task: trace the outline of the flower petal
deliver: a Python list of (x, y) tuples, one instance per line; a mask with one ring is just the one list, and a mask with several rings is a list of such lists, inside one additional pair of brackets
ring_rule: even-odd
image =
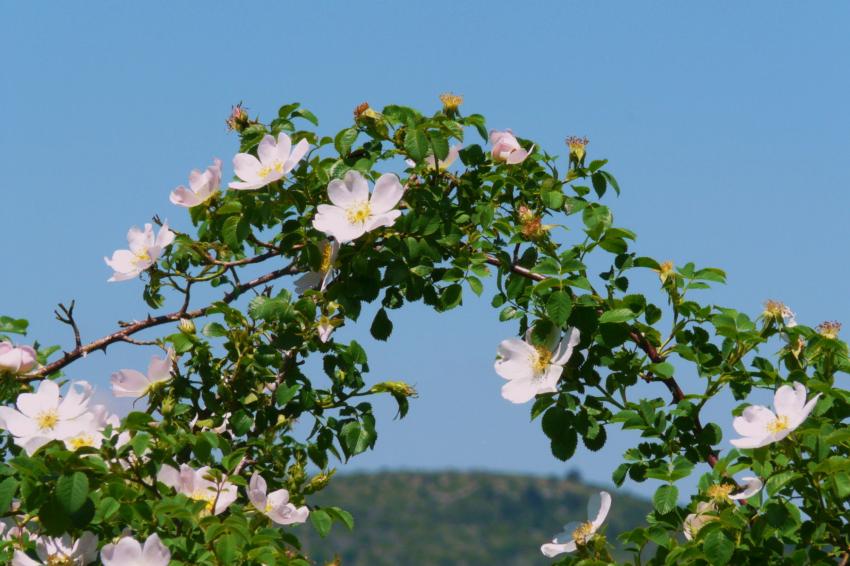
[(526, 403), (535, 397), (538, 392), (537, 384), (531, 379), (513, 379), (502, 386), (501, 393), (503, 398), (513, 403), (518, 404)]
[(745, 486), (743, 490), (737, 493), (730, 494), (728, 497), (733, 500), (741, 500), (750, 498), (761, 490), (763, 486), (763, 483), (761, 479), (757, 477), (744, 477), (741, 479), (745, 482)]
[(373, 215), (378, 215), (388, 212), (396, 206), (404, 194), (404, 190), (397, 176), (391, 173), (387, 173), (380, 176), (376, 182), (373, 193), (370, 200), (370, 207)]

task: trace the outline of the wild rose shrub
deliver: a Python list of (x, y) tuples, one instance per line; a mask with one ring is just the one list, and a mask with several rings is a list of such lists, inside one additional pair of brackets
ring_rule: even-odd
[[(358, 343), (335, 341), (336, 327), (367, 323), (375, 339), (390, 339), (393, 311), (418, 300), (440, 312), (462, 306), (464, 293), (490, 293), (500, 321), (515, 321), (517, 335), (499, 344), (495, 366), (508, 402), (529, 402), (557, 459), (570, 460), (579, 444), (596, 451), (618, 430), (639, 430), (641, 442), (624, 453), (622, 465), (611, 471), (613, 482), (661, 480), (647, 524), (621, 536), (635, 553), (634, 564), (735, 563), (770, 564), (846, 563), (850, 546), (850, 446), (847, 348), (833, 322), (813, 329), (796, 322), (789, 308), (772, 300), (757, 317), (699, 302), (699, 290), (724, 281), (722, 270), (659, 262), (634, 251), (635, 233), (617, 225), (607, 203), (620, 188), (603, 160), (587, 160), (587, 139), (568, 138), (568, 157), (559, 158), (508, 130), (487, 132), (482, 115), (461, 113), (459, 96), (445, 95), (443, 109), (430, 117), (403, 106), (357, 107), (352, 125), (331, 137), (316, 133), (317, 118), (298, 104), (286, 104), (269, 124), (259, 123), (238, 106), (227, 123), (241, 136), (228, 190), (222, 189), (222, 161), (190, 174), (189, 185), (175, 188), (169, 200), (188, 210), (195, 232), (181, 233), (158, 221), (128, 233), (128, 247), (106, 258), (114, 282), (142, 277), (150, 318), (117, 326), (113, 334), (83, 344), (70, 305), (56, 313), (74, 332), (75, 346), (67, 350), (24, 343), (25, 319), (0, 318), (4, 441), (0, 488), (2, 559), (17, 564), (310, 564), (297, 544), (300, 529), (315, 528), (324, 535), (336, 521), (351, 529), (354, 520), (344, 509), (311, 506), (311, 495), (332, 481), (334, 466), (376, 445), (377, 433), (370, 398), (390, 394), (404, 417), (414, 390), (403, 382), (367, 383), (368, 355)], [(114, 395), (142, 398), (123, 420), (90, 403), (91, 386), (75, 379), (73, 362), (120, 341), (151, 350), (150, 368), (126, 368), (116, 359), (112, 385)], [(563, 564), (611, 562), (603, 521), (613, 500), (604, 492), (584, 523), (572, 526), (552, 541), (532, 541)], [(727, 389), (740, 403), (729, 416), (741, 438), (724, 440), (719, 425), (699, 421), (704, 404)], [(660, 286), (650, 297), (630, 291), (630, 280), (649, 270)], [(699, 492), (683, 507), (677, 481), (701, 473)], [(746, 400), (756, 388), (775, 392), (774, 408), (754, 406)], [(676, 378), (680, 372), (699, 377), (700, 389), (684, 392)], [(310, 355), (320, 357), (325, 376), (307, 374), (303, 363)], [(193, 292), (208, 285), (220, 298), (198, 305)], [(161, 313), (166, 294), (182, 299), (180, 310)], [(359, 321), (363, 304), (380, 302), (373, 320)], [(296, 434), (297, 420), (311, 424), (309, 434)], [(601, 274), (588, 271), (592, 265), (608, 265)]]

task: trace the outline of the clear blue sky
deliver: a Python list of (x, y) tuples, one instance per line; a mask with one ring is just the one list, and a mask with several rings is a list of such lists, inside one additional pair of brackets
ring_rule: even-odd
[[(321, 133), (330, 134), (349, 123), (353, 107), (365, 100), (378, 107), (393, 102), (436, 110), (438, 93), (449, 90), (465, 95), (464, 110), (486, 114), (491, 128), (511, 128), (563, 156), (565, 135), (588, 135), (591, 158), (608, 157), (624, 193), (613, 205), (617, 222), (638, 232), (638, 249), (651, 256), (726, 268), (730, 284), (709, 295), (716, 302), (755, 313), (771, 297), (785, 300), (808, 325), (830, 318), (850, 322), (849, 199), (846, 183), (850, 137), (850, 4), (834, 1), (807, 5), (787, 2), (467, 2), (463, 3), (343, 2), (303, 3), (267, 2), (28, 3), (0, 1), (0, 50), (3, 54), (0, 142), (3, 254), (0, 276), (0, 313), (32, 318), (32, 337), (69, 346), (69, 332), (51, 318), (55, 302), (76, 298), (85, 340), (113, 330), (115, 320), (145, 317), (139, 281), (110, 285), (102, 257), (123, 246), (126, 229), (158, 213), (182, 229), (190, 226), (184, 212), (168, 203), (168, 192), (216, 155), (224, 160), (226, 176), (238, 141), (223, 125), (231, 105), (242, 100), (252, 113), (268, 119), (282, 102), (301, 101), (321, 118)], [(368, 323), (343, 332), (369, 345), (374, 379), (406, 379), (421, 393), (406, 421), (389, 422), (393, 411), (385, 405), (377, 450), (353, 460), (350, 469), (454, 467), (561, 474), (572, 468), (605, 483), (631, 438), (614, 441), (596, 455), (581, 449), (567, 465), (552, 458), (538, 424), (528, 422), (528, 406), (512, 406), (498, 395), (502, 382), (491, 369), (497, 343), (515, 329), (500, 323), (485, 301), (468, 300), (466, 307), (441, 317), (416, 306), (397, 316), (394, 336), (388, 345), (368, 340)], [(144, 368), (150, 352), (118, 346), (74, 366), (72, 377), (93, 380), (106, 394), (109, 374), (122, 366)], [(711, 408), (726, 420), (731, 404)], [(693, 376), (683, 375), (684, 388), (694, 390)], [(667, 397), (660, 385), (647, 393)]]

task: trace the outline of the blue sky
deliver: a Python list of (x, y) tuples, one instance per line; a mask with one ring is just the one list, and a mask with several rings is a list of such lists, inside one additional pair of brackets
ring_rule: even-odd
[[(238, 141), (223, 125), (231, 105), (242, 100), (254, 115), (269, 118), (283, 102), (301, 101), (321, 118), (321, 133), (332, 134), (349, 123), (353, 107), (365, 100), (378, 107), (392, 102), (436, 110), (439, 93), (449, 90), (465, 95), (464, 111), (485, 113), (490, 128), (509, 128), (563, 156), (566, 135), (588, 136), (591, 158), (607, 157), (624, 193), (612, 206), (617, 223), (638, 232), (638, 249), (647, 256), (726, 268), (730, 282), (705, 298), (756, 314), (765, 298), (781, 298), (795, 309), (801, 322), (813, 325), (825, 319), (849, 320), (847, 244), (850, 234), (846, 165), (850, 144), (850, 35), (846, 34), (850, 4), (824, 1), (807, 10), (791, 2), (473, 2), (448, 4), (400, 2), (238, 3), (190, 2), (0, 3), (0, 50), (4, 55), (1, 101), (0, 154), (4, 255), (0, 277), (0, 314), (30, 317), (33, 338), (70, 347), (70, 333), (51, 318), (55, 302), (76, 299), (84, 340), (112, 331), (116, 320), (145, 317), (139, 281), (112, 285), (101, 257), (124, 245), (126, 229), (159, 213), (181, 229), (190, 226), (186, 214), (168, 203), (168, 192), (217, 155), (228, 167)], [(625, 436), (593, 454), (583, 449), (566, 465), (553, 459), (537, 423), (529, 424), (527, 406), (508, 405), (498, 394), (502, 382), (491, 369), (497, 343), (515, 330), (499, 323), (487, 300), (468, 300), (465, 308), (440, 316), (416, 306), (396, 315), (394, 336), (387, 345), (368, 340), (368, 322), (342, 332), (368, 345), (375, 380), (405, 379), (421, 391), (407, 420), (391, 422), (392, 408), (385, 404), (377, 449), (352, 461), (348, 469), (411, 468), (469, 468), (561, 474), (573, 468), (604, 483), (633, 439)], [(144, 368), (151, 352), (117, 346), (75, 365), (71, 377), (92, 380), (106, 393), (109, 373), (123, 367)], [(728, 421), (729, 403), (721, 400), (708, 413)], [(695, 391), (695, 378), (684, 374), (683, 387)], [(662, 386), (650, 387), (646, 394), (667, 397)]]

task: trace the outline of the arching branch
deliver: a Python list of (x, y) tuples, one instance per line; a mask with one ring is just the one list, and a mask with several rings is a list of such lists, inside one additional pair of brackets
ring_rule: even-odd
[[(126, 326), (120, 330), (84, 345), (79, 345), (59, 359), (30, 374), (19, 376), (20, 381), (29, 381), (42, 379), (62, 369), (76, 360), (98, 350), (105, 350), (108, 346), (117, 342), (127, 342), (129, 337), (144, 330), (160, 325), (178, 321), (182, 318), (189, 319), (197, 318), (205, 315), (211, 307), (210, 305), (191, 311), (181, 310), (135, 322)], [(294, 263), (288, 266), (261, 276), (237, 286), (222, 298), (222, 302), (229, 303), (235, 300), (246, 291), (284, 276), (295, 274), (299, 272)]]

